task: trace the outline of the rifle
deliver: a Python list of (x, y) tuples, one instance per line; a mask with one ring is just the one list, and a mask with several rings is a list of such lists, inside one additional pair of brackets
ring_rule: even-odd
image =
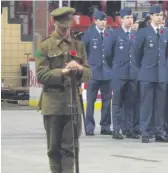
[(77, 106), (76, 89), (77, 89), (76, 86), (77, 86), (76, 81), (76, 71), (71, 71), (70, 75), (71, 81), (71, 118), (72, 122), (73, 138), (74, 151), (75, 163), (75, 172), (78, 173), (79, 173), (79, 144), (78, 137), (79, 136), (78, 129), (78, 118), (79, 114), (78, 116)]
[(82, 110), (82, 114), (84, 126), (85, 134), (87, 137), (86, 124), (86, 117), (85, 119), (86, 115), (85, 117), (84, 105), (82, 95), (82, 88), (81, 87), (79, 88), (78, 89), (80, 100)]

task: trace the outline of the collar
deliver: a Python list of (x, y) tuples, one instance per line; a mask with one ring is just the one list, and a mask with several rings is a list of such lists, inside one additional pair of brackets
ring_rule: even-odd
[(100, 30), (96, 25), (96, 28), (100, 35), (101, 32), (105, 33), (103, 32), (105, 32), (105, 28), (102, 30)]
[(161, 30), (160, 29), (159, 25), (157, 28), (152, 22), (151, 25), (155, 32), (157, 33), (157, 29)]
[(123, 25), (121, 26), (125, 33), (127, 32), (131, 33), (131, 27), (128, 29), (126, 29)]
[(56, 44), (58, 45), (63, 41), (67, 41), (65, 42), (71, 43), (71, 36), (67, 37), (68, 38), (63, 38), (59, 37), (57, 33), (54, 31), (53, 33), (52, 31), (51, 37), (55, 39), (56, 39)]

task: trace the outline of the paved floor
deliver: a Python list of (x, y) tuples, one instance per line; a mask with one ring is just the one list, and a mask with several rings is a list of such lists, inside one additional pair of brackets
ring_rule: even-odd
[[(147, 144), (143, 144), (138, 140), (131, 140), (125, 139), (121, 141), (112, 140), (111, 136), (100, 136), (99, 131), (100, 127), (97, 125), (96, 131), (97, 135), (93, 137), (85, 137), (83, 134), (80, 140), (80, 173), (148, 173), (167, 173), (168, 171), (167, 167), (168, 159), (168, 144), (153, 143)], [(48, 166), (48, 159), (46, 155), (46, 141), (43, 126), (42, 118), (39, 113), (33, 110), (26, 110), (28, 111), (20, 110), (3, 110), (1, 119), (2, 125), (2, 173), (50, 173)], [(96, 122), (98, 122), (100, 116), (99, 112), (96, 112)]]

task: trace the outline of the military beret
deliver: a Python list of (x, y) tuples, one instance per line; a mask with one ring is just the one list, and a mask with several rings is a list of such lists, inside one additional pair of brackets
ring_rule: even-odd
[(107, 18), (107, 15), (105, 13), (101, 11), (97, 11), (95, 15), (95, 18), (101, 20), (103, 20)]
[(126, 7), (120, 10), (120, 16), (123, 17), (128, 15), (132, 15), (132, 9), (128, 7)]
[(73, 14), (74, 14), (76, 10), (74, 8), (66, 7), (60, 7), (62, 8), (58, 8), (54, 10), (50, 13), (51, 17), (52, 15), (54, 20), (59, 26), (64, 27), (70, 27), (72, 25), (73, 19)]
[(162, 10), (160, 6), (158, 5), (154, 5), (150, 7), (150, 12), (151, 14), (160, 13)]

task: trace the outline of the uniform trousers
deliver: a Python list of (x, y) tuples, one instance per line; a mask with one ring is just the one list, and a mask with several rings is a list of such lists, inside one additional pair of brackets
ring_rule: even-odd
[(150, 82), (145, 82), (141, 81), (140, 83), (141, 89), (141, 98), (140, 117), (140, 127), (142, 135), (142, 136), (146, 136), (151, 137), (151, 135), (162, 135), (164, 134), (163, 123), (164, 108), (165, 102), (165, 94), (166, 92), (165, 85), (164, 83)]
[(112, 111), (113, 123), (113, 129), (114, 131), (118, 131), (123, 130), (122, 127), (123, 127), (123, 123), (126, 122), (125, 127), (126, 130), (132, 131), (133, 129), (133, 123), (134, 109), (136, 94), (136, 82), (132, 80), (126, 80), (116, 79), (112, 81), (113, 91)]
[(100, 123), (101, 127), (101, 131), (102, 130), (110, 131), (111, 121), (111, 110), (110, 108), (111, 104), (112, 92), (111, 85), (111, 81), (109, 80), (90, 80), (89, 82), (88, 80), (87, 97), (87, 101), (86, 118), (86, 126), (87, 132), (93, 132), (95, 128), (94, 112), (94, 104), (97, 98), (98, 92), (99, 88), (100, 89), (102, 102), (101, 117)]
[(137, 92), (135, 101), (134, 114), (133, 122), (134, 132), (140, 133), (140, 84), (141, 83), (137, 82)]
[(165, 103), (164, 116), (164, 125), (166, 130), (168, 131), (168, 86), (166, 83), (166, 99)]
[[(66, 116), (60, 115), (45, 115), (43, 116), (45, 131), (46, 131), (47, 141), (47, 147), (48, 151), (47, 153), (49, 160), (49, 162), (51, 173), (74, 173), (74, 154), (73, 137), (73, 133), (71, 116), (69, 115), (64, 115)], [(80, 135), (81, 129), (81, 116), (79, 116), (78, 121), (78, 136)]]

